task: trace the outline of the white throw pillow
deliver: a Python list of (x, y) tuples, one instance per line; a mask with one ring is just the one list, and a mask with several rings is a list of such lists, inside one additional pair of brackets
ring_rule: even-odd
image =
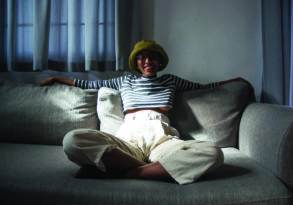
[(120, 92), (116, 90), (104, 87), (103, 87), (99, 89), (98, 94), (98, 102), (97, 111), (100, 122), (100, 130), (107, 133), (114, 135), (115, 135), (121, 124), (123, 123), (124, 119), (124, 115), (122, 109), (122, 103), (120, 95)]

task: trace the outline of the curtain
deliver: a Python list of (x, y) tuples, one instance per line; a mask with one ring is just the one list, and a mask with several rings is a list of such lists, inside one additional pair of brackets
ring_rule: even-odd
[(5, 2), (0, 0), (0, 71), (2, 70), (6, 67), (4, 62), (5, 60), (6, 53), (5, 52), (5, 43), (6, 39), (4, 38), (5, 36), (4, 34), (6, 25), (4, 16), (6, 16), (6, 9)]
[(1, 71), (38, 71), (48, 69), (63, 71), (85, 71), (96, 70), (100, 71), (109, 70), (123, 70), (128, 68), (127, 61), (132, 44), (140, 38), (139, 15), (138, 16), (139, 1), (131, 0), (0, 0), (1, 9), (0, 18), (1, 23), (0, 38), (1, 42), (0, 57), (0, 61)]
[(292, 96), (293, 92), (292, 85), (293, 76), (292, 76), (291, 53), (291, 5), (292, 7), (291, 0), (262, 0), (262, 20), (263, 42), (263, 68), (262, 93), (261, 98), (262, 102), (286, 105), (292, 105)]
[(116, 33), (115, 37), (116, 47), (116, 69), (119, 70), (124, 68), (128, 68), (128, 57), (130, 53), (135, 42), (141, 39), (142, 34), (140, 10), (141, 6), (140, 5), (140, 1), (134, 0), (116, 0), (115, 3), (116, 7), (115, 12), (115, 20), (116, 24), (115, 27)]
[(290, 80), (289, 95), (289, 104), (292, 108), (293, 106), (293, 62), (292, 64), (293, 60), (293, 40), (292, 42), (293, 36), (293, 30), (291, 25), (293, 21), (293, 7), (292, 0), (290, 1), (291, 5), (290, 9), (291, 8), (290, 12), (291, 18), (290, 25), (289, 29), (290, 27), (290, 35), (291, 43), (290, 41), (291, 46), (290, 53), (290, 72), (289, 76), (291, 77), (288, 77), (292, 80)]

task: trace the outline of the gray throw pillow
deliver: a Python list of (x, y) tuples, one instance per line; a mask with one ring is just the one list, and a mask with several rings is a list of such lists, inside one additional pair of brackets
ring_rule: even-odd
[(178, 130), (181, 135), (181, 138), (186, 139), (195, 139), (205, 141), (210, 141), (214, 142), (221, 147), (236, 147), (238, 142), (238, 134), (240, 121), (242, 113), (247, 105), (254, 100), (254, 94), (253, 89), (249, 84), (242, 82), (238, 82), (234, 81), (223, 85), (213, 89), (205, 89), (188, 91), (176, 94), (176, 101), (170, 117), (173, 126)]
[(64, 136), (68, 131), (79, 128), (86, 128), (97, 129), (97, 119), (96, 110), (97, 90), (83, 90), (79, 88), (62, 85), (45, 86), (43, 87), (37, 85), (29, 84), (6, 82), (0, 84), (0, 97), (1, 101), (0, 112), (0, 134), (0, 141), (10, 142), (48, 144), (55, 144), (60, 145)]

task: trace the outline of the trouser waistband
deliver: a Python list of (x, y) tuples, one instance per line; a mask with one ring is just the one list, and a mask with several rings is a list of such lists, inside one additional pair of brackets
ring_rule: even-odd
[(169, 118), (165, 115), (161, 113), (151, 110), (142, 110), (134, 113), (130, 113), (125, 115), (125, 121), (134, 120), (159, 120), (169, 125), (170, 123), (170, 122)]

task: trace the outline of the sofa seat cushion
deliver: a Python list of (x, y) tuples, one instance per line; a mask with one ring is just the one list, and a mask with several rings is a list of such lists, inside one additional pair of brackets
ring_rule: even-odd
[(287, 188), (276, 178), (270, 173), (259, 166), (252, 160), (247, 157), (234, 148), (228, 148), (224, 149), (225, 159), (225, 165), (217, 170), (202, 177), (198, 182), (187, 185), (181, 185), (163, 182), (139, 180), (82, 178), (75, 177), (79, 167), (68, 160), (64, 154), (61, 146), (49, 145), (37, 145), (0, 143), (0, 204), (40, 204), (47, 205), (85, 204), (90, 205), (105, 204), (109, 205), (114, 204), (140, 205), (149, 204), (155, 205), (157, 204), (164, 205), (181, 204), (179, 205), (195, 204), (199, 205), (242, 204), (258, 205), (273, 204), (284, 205), (289, 203), (290, 194)]

